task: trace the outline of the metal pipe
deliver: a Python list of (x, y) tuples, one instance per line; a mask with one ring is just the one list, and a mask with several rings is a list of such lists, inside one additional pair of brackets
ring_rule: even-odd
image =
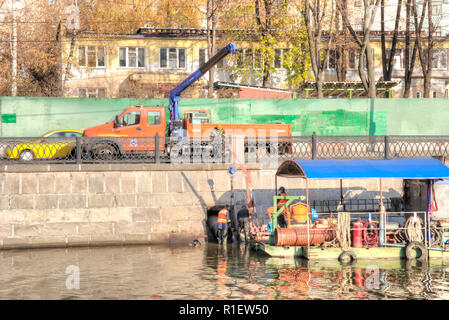
[(449, 250), (447, 249), (435, 247), (425, 247), (429, 250), (434, 250), (438, 251), (449, 252)]
[(342, 179), (340, 179), (340, 204), (343, 205), (344, 203), (343, 193), (342, 186)]
[[(441, 251), (445, 252), (449, 252), (449, 250), (448, 250), (441, 248), (435, 247), (431, 247), (425, 246), (426, 249), (431, 250)], [(397, 247), (405, 247), (408, 245), (406, 244), (384, 244), (384, 246)]]
[(309, 205), (308, 188), (308, 179), (306, 179), (306, 208), (307, 226), (307, 238), (308, 254), (310, 251), (310, 237), (309, 214)]
[(396, 244), (391, 244), (385, 243), (384, 246), (397, 247), (405, 247), (408, 245)]

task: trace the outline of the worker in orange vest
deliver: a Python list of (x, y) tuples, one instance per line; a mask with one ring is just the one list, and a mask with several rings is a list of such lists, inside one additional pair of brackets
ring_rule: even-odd
[(217, 224), (217, 236), (218, 242), (219, 244), (226, 243), (228, 231), (228, 229), (231, 223), (229, 209), (230, 208), (227, 204), (223, 209), (219, 211), (218, 215)]
[[(282, 213), (278, 216), (278, 220), (277, 223), (279, 227), (283, 228), (287, 227), (287, 225), (284, 214), (288, 211), (285, 208)], [(288, 199), (282, 199), (278, 200), (278, 207), (277, 205), (278, 211), (286, 202), (287, 204)], [(279, 190), (279, 196), (287, 196), (287, 194), (284, 187), (280, 187)]]

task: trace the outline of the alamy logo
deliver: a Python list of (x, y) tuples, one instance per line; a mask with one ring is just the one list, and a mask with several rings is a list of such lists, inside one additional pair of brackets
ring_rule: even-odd
[(66, 288), (70, 290), (76, 289), (80, 289), (80, 270), (78, 266), (74, 265), (71, 265), (67, 267), (65, 273), (70, 276), (67, 276), (65, 284), (66, 284)]

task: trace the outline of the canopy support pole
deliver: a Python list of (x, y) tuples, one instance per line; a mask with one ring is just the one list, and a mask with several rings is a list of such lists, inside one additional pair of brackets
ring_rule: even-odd
[(379, 219), (380, 221), (379, 230), (380, 228), (379, 233), (380, 245), (384, 245), (386, 242), (386, 211), (383, 203), (382, 184), (382, 178), (379, 179), (380, 193), (380, 198), (379, 209), (380, 215)]
[(343, 205), (344, 200), (343, 196), (342, 183), (342, 179), (340, 179), (340, 204)]

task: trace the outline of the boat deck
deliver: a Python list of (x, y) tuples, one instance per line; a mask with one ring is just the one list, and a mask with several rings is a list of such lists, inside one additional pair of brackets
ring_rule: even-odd
[[(272, 257), (289, 257), (304, 258), (312, 261), (327, 260), (338, 260), (338, 258), (343, 251), (341, 248), (324, 248), (317, 246), (312, 246), (309, 248), (301, 246), (277, 246), (271, 245), (266, 241), (261, 241), (251, 240), (251, 246), (255, 251), (264, 253)], [(348, 249), (356, 255), (357, 259), (369, 260), (386, 259), (406, 259), (405, 247), (388, 247), (360, 248), (352, 248)], [(429, 257), (439, 259), (449, 259), (449, 251), (429, 250)]]

